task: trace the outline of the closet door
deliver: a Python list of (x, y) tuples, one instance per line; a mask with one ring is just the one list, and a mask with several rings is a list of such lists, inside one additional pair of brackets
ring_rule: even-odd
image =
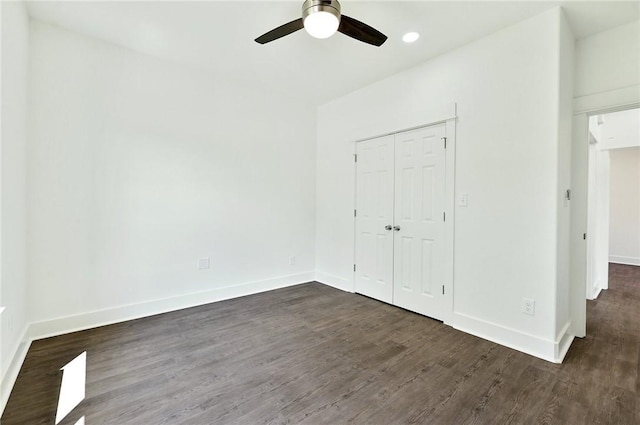
[(403, 308), (438, 319), (442, 318), (445, 311), (443, 289), (445, 275), (444, 262), (444, 224), (445, 196), (445, 151), (444, 140), (446, 128), (444, 124), (396, 134), (395, 149), (395, 211), (394, 286), (393, 303)]
[(356, 257), (355, 288), (356, 292), (392, 304), (393, 288), (393, 232), (390, 228), (393, 224), (394, 156), (394, 136), (388, 136), (357, 143), (356, 184), (356, 216), (355, 220), (356, 236)]

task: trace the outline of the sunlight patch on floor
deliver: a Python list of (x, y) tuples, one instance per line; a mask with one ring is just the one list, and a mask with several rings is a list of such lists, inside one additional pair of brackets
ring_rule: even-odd
[[(57, 410), (55, 424), (59, 423), (85, 398), (86, 376), (86, 363), (87, 353), (85, 351), (67, 364), (61, 369), (63, 373)], [(83, 417), (74, 425), (84, 425), (84, 417)]]

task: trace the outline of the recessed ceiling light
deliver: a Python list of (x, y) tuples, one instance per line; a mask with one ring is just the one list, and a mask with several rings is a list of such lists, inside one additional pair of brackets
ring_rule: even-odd
[(402, 38), (402, 40), (406, 43), (412, 43), (416, 41), (420, 36), (417, 32), (407, 32)]

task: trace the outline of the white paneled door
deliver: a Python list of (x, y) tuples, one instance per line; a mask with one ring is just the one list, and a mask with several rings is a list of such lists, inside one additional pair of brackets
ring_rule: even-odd
[(442, 319), (446, 312), (444, 291), (445, 279), (445, 251), (446, 125), (442, 124), (357, 143), (356, 244), (356, 292), (366, 295), (433, 318)]
[(442, 318), (445, 255), (444, 257), (445, 169), (445, 124), (397, 134), (395, 142), (396, 149), (395, 162), (395, 224), (394, 289), (393, 303), (403, 308), (436, 318)]
[(357, 155), (356, 240), (356, 255), (355, 288), (356, 292), (392, 304), (393, 286), (393, 213), (394, 203), (393, 199), (394, 185), (394, 136), (388, 136), (357, 143)]

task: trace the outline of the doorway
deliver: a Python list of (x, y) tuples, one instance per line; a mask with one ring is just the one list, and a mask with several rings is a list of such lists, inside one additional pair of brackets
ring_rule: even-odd
[(589, 128), (587, 226), (587, 246), (586, 299), (596, 299), (602, 290), (608, 289), (609, 273), (609, 262), (640, 266), (640, 109), (634, 108), (615, 112), (594, 114), (589, 117)]

